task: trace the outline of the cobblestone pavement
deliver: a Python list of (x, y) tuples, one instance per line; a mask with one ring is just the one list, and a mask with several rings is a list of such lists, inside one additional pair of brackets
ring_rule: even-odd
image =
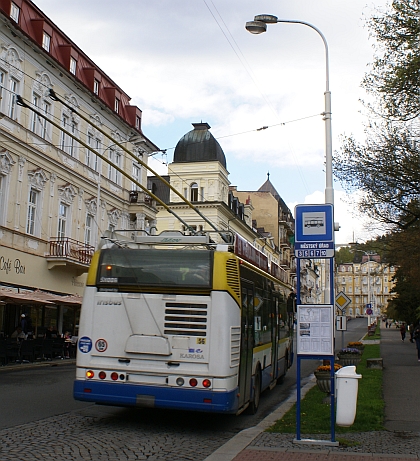
[[(213, 430), (209, 423), (200, 424), (201, 416), (197, 415), (197, 421), (181, 421), (177, 426), (173, 414), (169, 416), (170, 420), (167, 424), (161, 412), (157, 418), (152, 412), (122, 412), (116, 416), (115, 409), (109, 409), (109, 414), (101, 407), (93, 406), (89, 409), (78, 411), (7, 429), (0, 430), (0, 461), (21, 461), (38, 460), (49, 461), (66, 460), (70, 461), (157, 460), (196, 461), (204, 459), (235, 434), (224, 430)], [(201, 424), (204, 428), (200, 429)]]
[[(331, 453), (355, 453), (396, 455), (410, 457), (420, 457), (420, 432), (404, 432), (377, 431), (373, 432), (336, 434), (336, 440), (340, 442), (340, 446), (336, 447), (332, 446), (293, 443), (296, 434), (288, 434), (272, 433), (262, 432), (249, 446), (257, 449), (263, 447), (271, 449), (280, 448), (284, 450), (301, 450), (322, 451), (328, 450)], [(300, 438), (305, 439), (330, 440), (330, 434), (322, 435), (305, 435)]]

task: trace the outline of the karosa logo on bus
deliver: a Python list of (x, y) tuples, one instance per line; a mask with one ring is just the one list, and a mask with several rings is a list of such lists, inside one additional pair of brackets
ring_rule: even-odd
[(187, 359), (203, 359), (205, 358), (203, 354), (193, 354), (187, 353), (189, 354), (181, 353), (180, 354), (180, 358)]

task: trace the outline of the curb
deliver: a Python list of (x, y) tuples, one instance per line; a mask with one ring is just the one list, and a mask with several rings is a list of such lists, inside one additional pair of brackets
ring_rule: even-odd
[(62, 359), (56, 359), (52, 361), (33, 362), (27, 363), (15, 363), (13, 364), (0, 366), (0, 373), (5, 372), (10, 372), (21, 371), (31, 369), (51, 367), (65, 366), (69, 365), (73, 365), (76, 363), (76, 359), (60, 360)]
[[(256, 426), (242, 430), (222, 446), (221, 446), (203, 461), (231, 461), (243, 450), (258, 436), (268, 428), (272, 426), (276, 421), (284, 416), (292, 407), (296, 402), (296, 392), (294, 389), (291, 395), (277, 408), (256, 425)], [(303, 398), (310, 389), (316, 385), (315, 377), (312, 377), (308, 383), (301, 388), (301, 397)]]
[[(268, 428), (272, 426), (276, 421), (284, 416), (284, 414), (288, 412), (296, 402), (297, 398), (295, 387), (290, 396), (276, 409), (260, 422), (260, 423), (253, 427), (245, 429), (240, 432), (222, 446), (220, 447), (208, 457), (203, 460), (206, 461), (231, 461), (253, 441), (257, 437)], [(316, 385), (316, 380), (313, 375), (309, 382), (301, 388), (301, 398), (303, 398), (310, 389)], [(364, 344), (380, 344), (380, 340), (362, 340)]]

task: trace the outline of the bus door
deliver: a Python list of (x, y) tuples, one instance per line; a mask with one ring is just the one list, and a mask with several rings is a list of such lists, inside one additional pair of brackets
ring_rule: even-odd
[(252, 371), (253, 350), (254, 342), (253, 324), (254, 314), (254, 290), (252, 284), (242, 282), (242, 289), (241, 328), (241, 349), (240, 358), (239, 381), (239, 408), (241, 408), (244, 404), (250, 400), (251, 387)]

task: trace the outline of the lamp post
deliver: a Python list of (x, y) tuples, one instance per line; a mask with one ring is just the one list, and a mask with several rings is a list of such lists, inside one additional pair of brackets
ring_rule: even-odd
[[(246, 23), (245, 27), (251, 34), (259, 34), (267, 31), (267, 24), (282, 23), (301, 24), (309, 27), (317, 32), (323, 41), (325, 49), (325, 73), (326, 85), (324, 94), (325, 106), (323, 114), (325, 124), (325, 168), (326, 174), (325, 199), (325, 203), (334, 205), (333, 177), (332, 172), (332, 141), (331, 118), (331, 93), (329, 89), (329, 60), (328, 45), (325, 37), (319, 29), (313, 25), (304, 21), (279, 19), (273, 15), (265, 15), (255, 15), (254, 20)], [(327, 276), (324, 302), (328, 302), (334, 305), (334, 263), (332, 259), (326, 263), (327, 271)], [(334, 222), (334, 230), (338, 230), (338, 228)]]
[(328, 46), (325, 38), (321, 31), (311, 24), (303, 21), (295, 20), (289, 20), (279, 19), (273, 15), (258, 15), (254, 17), (254, 21), (247, 22), (245, 27), (250, 33), (257, 34), (264, 33), (267, 29), (267, 24), (278, 23), (284, 23), (301, 24), (310, 27), (318, 33), (322, 39), (325, 47), (326, 75), (326, 88), (324, 93), (325, 103), (325, 108), (322, 114), (325, 122), (325, 150), (326, 174), (325, 203), (334, 204), (333, 180), (332, 171), (332, 145), (331, 122), (331, 93), (329, 89), (329, 63)]
[[(368, 257), (367, 264), (367, 304), (366, 302), (367, 309), (372, 309), (371, 294), (370, 276), (371, 272), (371, 253), (369, 253), (363, 250), (359, 249), (354, 249), (353, 252), (360, 252), (364, 254), (364, 255)], [(367, 312), (366, 312), (368, 316), (368, 326), (370, 325), (371, 321), (371, 316), (372, 315)]]
[[(367, 302), (367, 308), (372, 310), (371, 293), (370, 277), (371, 269), (371, 264), (370, 266), (371, 259), (370, 254), (366, 252), (363, 253), (368, 256), (367, 267), (367, 271), (368, 275), (367, 282), (368, 295)], [(368, 318), (368, 327), (371, 323), (371, 314), (368, 313), (371, 312), (367, 310)]]
[[(267, 31), (267, 24), (278, 23), (284, 23), (301, 24), (309, 27), (314, 30), (319, 34), (323, 41), (325, 49), (326, 75), (326, 88), (324, 93), (325, 103), (325, 108), (323, 114), (325, 125), (325, 154), (326, 176), (325, 199), (326, 204), (334, 205), (332, 169), (332, 150), (331, 127), (331, 94), (329, 88), (329, 69), (328, 46), (324, 35), (314, 26), (304, 21), (279, 19), (275, 16), (271, 15), (258, 15), (254, 17), (254, 21), (247, 22), (245, 26), (248, 31), (254, 34), (259, 34)], [(328, 277), (325, 293), (324, 302), (330, 304), (332, 313), (335, 302), (334, 295), (334, 258), (327, 258), (326, 266), (329, 268), (326, 273)], [(331, 439), (335, 444), (334, 419), (334, 413), (335, 409), (334, 400), (334, 384), (333, 375), (334, 355), (329, 356), (331, 367), (331, 426)], [(297, 389), (297, 403), (296, 412), (297, 440), (300, 440), (300, 387), (298, 384)], [(297, 381), (300, 382), (300, 358), (307, 358), (307, 356), (298, 352), (297, 369)], [(297, 268), (298, 280), (297, 278), (298, 297), (300, 297), (300, 259), (298, 258)]]

